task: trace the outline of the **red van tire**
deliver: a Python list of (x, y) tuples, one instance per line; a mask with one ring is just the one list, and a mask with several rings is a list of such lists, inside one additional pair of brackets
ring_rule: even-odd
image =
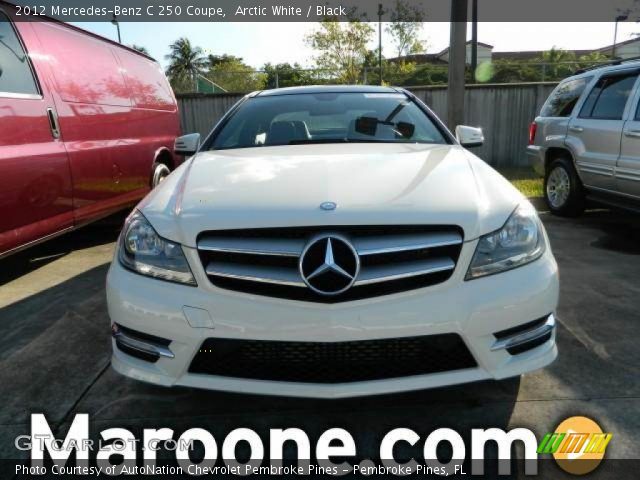
[(152, 168), (151, 187), (152, 189), (158, 186), (171, 172), (169, 168), (166, 164), (158, 162), (154, 162)]

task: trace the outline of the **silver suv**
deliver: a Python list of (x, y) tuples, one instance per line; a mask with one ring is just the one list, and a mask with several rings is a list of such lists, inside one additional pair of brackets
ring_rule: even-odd
[(544, 190), (546, 202), (553, 213), (565, 216), (576, 216), (582, 212), (586, 198), (610, 205), (640, 211), (640, 61), (620, 62), (602, 67), (582, 71), (560, 83), (544, 104), (540, 114), (531, 125), (527, 153), (535, 170), (544, 177)]

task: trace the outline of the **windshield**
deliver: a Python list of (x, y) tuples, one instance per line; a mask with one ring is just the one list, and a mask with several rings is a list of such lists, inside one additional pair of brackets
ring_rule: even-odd
[(254, 97), (242, 104), (220, 131), (209, 149), (226, 149), (312, 143), (376, 142), (389, 143), (430, 143), (443, 144), (447, 143), (443, 134), (428, 116), (413, 102), (403, 94), (389, 93), (326, 93), (300, 94)]

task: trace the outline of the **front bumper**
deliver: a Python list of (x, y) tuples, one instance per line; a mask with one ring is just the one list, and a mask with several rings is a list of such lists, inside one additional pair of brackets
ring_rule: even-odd
[[(184, 248), (199, 287), (183, 286), (141, 276), (124, 269), (116, 260), (112, 263), (107, 280), (108, 305), (111, 322), (146, 335), (171, 340), (166, 347), (170, 355), (160, 355), (152, 363), (125, 353), (113, 343), (112, 366), (120, 373), (142, 381), (168, 386), (183, 386), (248, 393), (327, 398), (336, 398), (397, 392), (443, 386), (488, 379), (503, 379), (541, 368), (553, 361), (557, 355), (555, 332), (548, 316), (556, 310), (558, 298), (557, 266), (549, 248), (540, 259), (524, 267), (480, 279), (465, 281), (464, 276), (477, 242), (471, 241), (464, 244), (456, 270), (450, 279), (440, 284), (422, 289), (371, 299), (327, 305), (248, 295), (219, 289), (210, 284), (201, 267), (195, 249)], [(477, 367), (422, 375), (332, 384), (303, 383), (248, 379), (189, 373), (189, 366), (206, 339), (213, 338), (302, 342), (341, 342), (435, 335), (458, 333), (477, 362)], [(547, 319), (544, 342), (534, 348), (515, 355), (508, 352), (507, 342), (501, 343), (493, 334), (541, 319)], [(529, 330), (516, 332), (508, 338), (533, 333)]]

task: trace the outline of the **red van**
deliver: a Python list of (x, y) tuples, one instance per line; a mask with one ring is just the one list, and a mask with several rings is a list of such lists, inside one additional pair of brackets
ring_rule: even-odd
[(180, 134), (179, 119), (175, 97), (158, 63), (141, 53), (75, 27), (53, 20), (25, 22), (16, 21), (14, 6), (0, 2), (0, 257), (83, 225), (134, 203), (168, 174), (181, 159), (172, 153), (174, 139)]

